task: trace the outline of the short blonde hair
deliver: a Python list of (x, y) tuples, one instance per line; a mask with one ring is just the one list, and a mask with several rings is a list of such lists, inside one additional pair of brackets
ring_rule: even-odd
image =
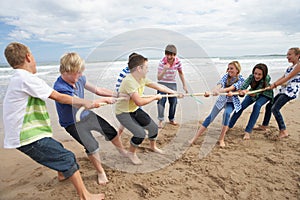
[(11, 42), (6, 48), (4, 53), (7, 61), (11, 67), (15, 68), (13, 69), (17, 68), (25, 63), (26, 55), (29, 53), (31, 53), (29, 48), (23, 44), (16, 42)]
[(296, 55), (300, 55), (300, 48), (296, 47), (293, 47), (288, 50), (293, 50), (295, 54)]
[(83, 72), (85, 68), (85, 63), (83, 59), (76, 53), (74, 52), (70, 52), (72, 53), (67, 53), (62, 56), (60, 60), (60, 73), (66, 73), (64, 72), (70, 73), (68, 72), (74, 73), (79, 72)]

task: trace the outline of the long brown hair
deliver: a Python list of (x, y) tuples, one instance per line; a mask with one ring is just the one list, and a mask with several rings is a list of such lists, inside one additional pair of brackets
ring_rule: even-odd
[(251, 85), (250, 83), (252, 89), (256, 89), (259, 85), (261, 81), (262, 83), (262, 85), (264, 89), (267, 85), (266, 78), (268, 74), (268, 68), (266, 64), (260, 63), (255, 65), (252, 71), (253, 76), (254, 74), (255, 69), (259, 69), (262, 70), (263, 74), (263, 76), (261, 80), (259, 81), (255, 81), (254, 75), (252, 78), (251, 83)]

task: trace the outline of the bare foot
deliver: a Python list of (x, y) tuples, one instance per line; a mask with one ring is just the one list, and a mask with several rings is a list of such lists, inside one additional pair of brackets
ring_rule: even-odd
[(191, 145), (193, 145), (201, 135), (203, 135), (203, 134), (206, 129), (205, 127), (201, 125), (200, 129), (198, 131), (193, 137), (192, 139), (187, 142)]
[(284, 131), (280, 131), (278, 138), (280, 139), (288, 137), (289, 135), (286, 130), (282, 130)]
[(142, 162), (138, 157), (136, 154), (137, 153), (128, 152), (127, 154), (129, 159), (131, 160), (133, 164), (137, 165), (141, 165), (142, 163)]
[(164, 155), (166, 153), (164, 151), (156, 147), (150, 149), (152, 150), (152, 151), (156, 153)]
[(253, 128), (253, 130), (260, 131), (266, 131), (267, 129), (267, 127), (262, 125), (258, 125), (260, 126)]
[(243, 139), (245, 140), (249, 140), (250, 138), (250, 134), (246, 132), (244, 135)]
[(81, 197), (80, 200), (104, 200), (105, 196), (103, 193), (99, 193), (101, 194), (89, 194), (84, 197)]
[(121, 149), (117, 148), (117, 149), (121, 156), (122, 155), (124, 157), (128, 157), (128, 151), (124, 149)]
[(170, 124), (174, 126), (178, 126), (179, 124), (174, 121), (169, 121)]
[(225, 147), (226, 146), (224, 140), (219, 140), (219, 146), (221, 147)]
[(104, 185), (109, 182), (108, 181), (108, 180), (106, 175), (104, 171), (103, 173), (98, 173), (98, 184), (100, 185)]
[(163, 121), (161, 120), (159, 120), (158, 127), (159, 129), (163, 128)]
[(194, 140), (192, 139), (190, 140), (189, 141), (188, 139), (187, 144), (191, 146), (192, 145), (194, 144)]

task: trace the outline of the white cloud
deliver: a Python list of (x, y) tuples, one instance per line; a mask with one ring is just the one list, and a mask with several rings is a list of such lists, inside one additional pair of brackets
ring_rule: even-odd
[(263, 1), (259, 0), (227, 0), (223, 1), (217, 0), (206, 1), (202, 0), (157, 1), (159, 0), (147, 1), (130, 0), (124, 1), (120, 0), (84, 1), (79, 0), (37, 1), (23, 1), (12, 2), (8, 1), (2, 2), (0, 10), (1, 21), (15, 27), (7, 36), (13, 39), (31, 39), (64, 44), (76, 47), (92, 47), (111, 37), (124, 32), (140, 28), (163, 28), (181, 33), (203, 45), (210, 55), (215, 53), (219, 55), (232, 55), (263, 53), (273, 51), (279, 52), (283, 49), (287, 49), (289, 44), (296, 46), (300, 43), (299, 33), (300, 29), (298, 24), (300, 17), (299, 6), (292, 0), (273, 1), (267, 0)]

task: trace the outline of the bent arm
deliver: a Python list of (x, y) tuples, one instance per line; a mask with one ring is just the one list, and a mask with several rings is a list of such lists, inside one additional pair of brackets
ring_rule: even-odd
[(157, 100), (161, 99), (161, 95), (160, 94), (154, 95), (148, 98), (143, 98), (136, 92), (132, 93), (130, 96), (131, 98), (137, 106), (143, 106), (148, 104), (155, 100)]
[(184, 75), (182, 71), (178, 71), (179, 75), (180, 78), (183, 86), (184, 91), (187, 93), (188, 93), (188, 90), (186, 84)]
[(99, 96), (111, 97), (116, 96), (116, 92), (113, 92), (112, 90), (104, 88), (97, 87), (91, 83), (90, 82), (86, 82), (85, 86), (85, 90), (86, 89), (91, 92)]
[(161, 71), (159, 69), (158, 72), (157, 79), (159, 80), (163, 79), (163, 77), (165, 74), (167, 70), (170, 66), (170, 65), (168, 62), (167, 64), (162, 66), (163, 67)]
[(286, 76), (284, 76), (284, 75), (273, 83), (271, 87), (275, 88), (276, 87), (283, 84), (295, 76), (299, 73), (300, 73), (300, 64), (297, 64), (291, 73), (290, 73)]
[(69, 95), (60, 93), (54, 90), (53, 91), (50, 95), (49, 98), (58, 102), (62, 104), (67, 104), (76, 106), (80, 107), (83, 106), (88, 109), (91, 109), (97, 107), (97, 105), (94, 105), (93, 101), (83, 99), (75, 97), (73, 97)]

